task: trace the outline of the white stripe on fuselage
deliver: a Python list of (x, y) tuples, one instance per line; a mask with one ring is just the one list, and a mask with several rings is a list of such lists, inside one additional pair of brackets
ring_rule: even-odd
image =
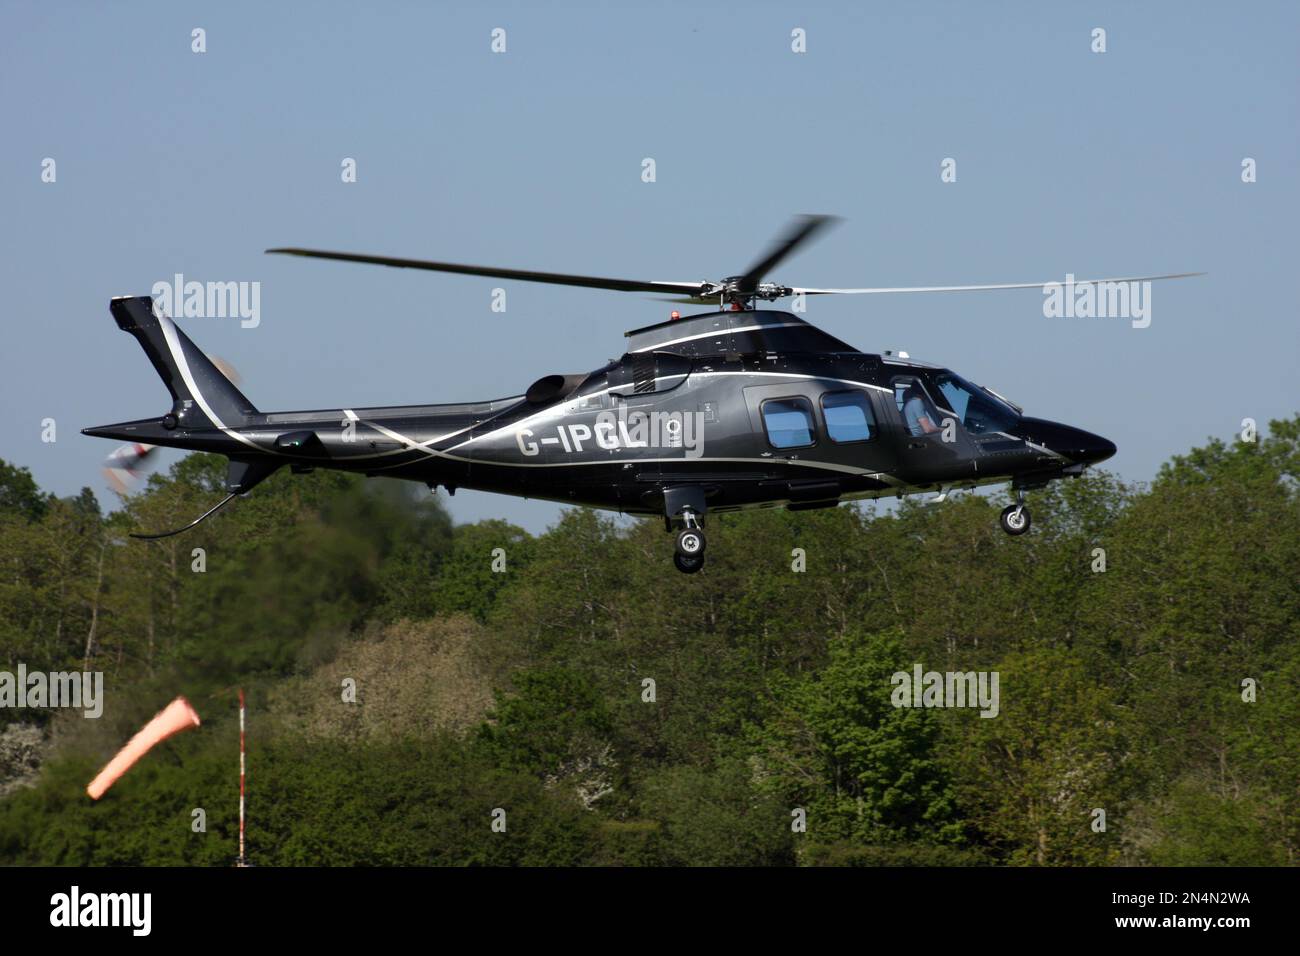
[[(615, 458), (590, 461), (545, 463), (500, 461), (454, 454), (458, 450), (478, 442), (510, 434), (525, 426), (552, 417), (565, 417), (568, 400), (541, 410), (511, 424), (465, 440), (444, 451), (427, 446), (463, 433), (475, 426), (470, 426), (421, 442), (372, 420), (362, 419), (351, 409), (341, 410), (347, 420), (368, 426), (405, 447), (376, 454), (353, 455), (333, 460), (340, 464), (389, 456), (406, 451), (417, 452), (427, 457), (471, 464), (494, 465), (505, 467), (542, 468), (608, 464), (682, 462), (684, 458)], [(799, 373), (738, 370), (690, 372), (686, 379), (728, 376), (751, 376), (840, 383), (879, 391), (892, 395), (893, 389), (862, 381)], [(888, 475), (866, 469), (815, 460), (798, 460), (763, 458), (702, 458), (690, 461), (713, 462), (751, 462), (770, 466), (776, 463), (828, 470), (891, 480)], [(267, 451), (236, 432), (219, 423), (220, 429), (254, 448)], [(577, 398), (595, 398), (625, 386), (611, 386)], [(408, 463), (404, 462), (373, 469), (377, 471), (404, 467)], [(186, 381), (197, 398), (198, 392), (185, 367)], [(218, 421), (202, 401), (202, 406), (214, 422)], [(656, 377), (657, 382), (679, 376)]]
[[(716, 371), (690, 372), (685, 379), (738, 375), (787, 378), (842, 383), (877, 390), (892, 395), (892, 389), (860, 381), (799, 373), (788, 373), (742, 370), (732, 371)], [(498, 437), (539, 421), (548, 416), (565, 416), (564, 408), (569, 402), (565, 401), (541, 410), (513, 423), (470, 438), (447, 450), (451, 452), (473, 443)], [(594, 398), (626, 386), (611, 386), (577, 398)], [(680, 376), (663, 376), (655, 379), (656, 382)], [(652, 397), (653, 393), (642, 393), (645, 398)]]
[(681, 337), (634, 350), (631, 354), (638, 354), (650, 351), (662, 350), (669, 346), (691, 341), (717, 336), (779, 328), (805, 326), (803, 321), (754, 325), (743, 327), (717, 330)]
[[(776, 464), (834, 471), (895, 482), (888, 474), (858, 467), (809, 459), (777, 459), (769, 457), (705, 457), (686, 459), (682, 457), (660, 458), (612, 458), (575, 462), (518, 462), (466, 457), (452, 453), (476, 442), (510, 433), (546, 417), (565, 417), (564, 409), (568, 402), (562, 402), (480, 436), (474, 436), (445, 451), (427, 448), (412, 439), (373, 421), (357, 420), (406, 445), (409, 450), (419, 451), (431, 457), (487, 466), (542, 468), (622, 464), (641, 464), (690, 461), (697, 462), (756, 463), (771, 466)], [(785, 373), (739, 370), (732, 372), (692, 372), (689, 377), (710, 377), (728, 375), (775, 377), (842, 383), (877, 390), (893, 395), (892, 389), (860, 381), (796, 373)], [(578, 398), (593, 398), (626, 386), (611, 386)], [(387, 470), (403, 467), (403, 463), (375, 470)]]

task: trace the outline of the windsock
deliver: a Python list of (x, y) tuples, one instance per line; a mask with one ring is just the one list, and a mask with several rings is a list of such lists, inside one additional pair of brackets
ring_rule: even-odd
[(100, 772), (87, 787), (87, 794), (96, 801), (142, 757), (157, 744), (179, 732), (200, 725), (199, 717), (185, 697), (178, 697), (150, 720), (148, 724), (130, 740)]

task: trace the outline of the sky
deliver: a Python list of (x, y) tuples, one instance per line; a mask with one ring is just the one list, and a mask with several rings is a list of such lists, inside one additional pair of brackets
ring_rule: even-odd
[[(624, 331), (666, 319), (671, 305), (638, 295), (268, 256), (266, 247), (299, 246), (643, 279), (714, 279), (742, 272), (797, 213), (834, 213), (845, 220), (768, 277), (787, 285), (846, 287), (1001, 283), (1207, 270), (1208, 276), (1153, 284), (1148, 327), (1123, 318), (1045, 317), (1041, 290), (810, 299), (805, 318), (864, 350), (902, 349), (991, 387), (1038, 415), (1108, 436), (1120, 451), (1107, 465), (1128, 480), (1149, 481), (1169, 455), (1300, 410), (1296, 300), (1300, 3), (1140, 3), (517, 3), (0, 3), (0, 272), (9, 301), (0, 352), (0, 459), (28, 467), (42, 487), (65, 496), (89, 485), (108, 507), (116, 501), (99, 471), (112, 443), (79, 435), (81, 427), (164, 414), (170, 399), (135, 341), (117, 329), (107, 310), (111, 295), (142, 294), (179, 273), (194, 281), (260, 282), (259, 324), (211, 316), (180, 321), (199, 346), (237, 368), (245, 394), (263, 411), (481, 400), (520, 393), (542, 374), (585, 372), (624, 352)], [(539, 532), (558, 517), (557, 505), (463, 491), (446, 503), (457, 522), (499, 516)], [(506, 288), (506, 311), (492, 311), (493, 288)], [(343, 160), (355, 160), (356, 182), (343, 182)], [(1243, 160), (1254, 160), (1255, 182), (1243, 182)], [(193, 30), (202, 29), (207, 52), (194, 52)]]

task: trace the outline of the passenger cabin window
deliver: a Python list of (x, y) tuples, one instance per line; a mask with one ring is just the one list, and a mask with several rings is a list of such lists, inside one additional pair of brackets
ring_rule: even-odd
[(826, 393), (820, 398), (828, 436), (833, 442), (840, 443), (867, 441), (874, 437), (876, 424), (867, 395), (863, 390), (851, 390)]
[(811, 403), (803, 398), (769, 399), (762, 404), (761, 412), (769, 443), (775, 448), (783, 449), (812, 446), (815, 442), (813, 413)]

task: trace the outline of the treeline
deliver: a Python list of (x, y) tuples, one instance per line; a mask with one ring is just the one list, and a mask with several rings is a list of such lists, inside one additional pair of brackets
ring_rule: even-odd
[[(909, 501), (887, 514), (868, 506), (809, 512), (766, 511), (710, 518), (710, 562), (701, 575), (677, 574), (661, 521), (625, 523), (576, 509), (539, 537), (497, 520), (453, 527), (435, 498), (397, 483), (325, 473), (277, 476), (192, 533), (150, 543), (126, 533), (179, 526), (218, 500), (225, 459), (191, 455), (107, 517), (89, 491), (69, 500), (44, 495), (24, 470), (0, 463), (0, 670), (103, 670), (108, 700), (99, 721), (63, 711), (0, 710), (0, 863), (230, 865), (236, 853), (237, 686), (250, 696), (249, 857), (259, 865), (583, 864), (886, 865), (1295, 864), (1300, 843), (1300, 415), (1253, 443), (1214, 441), (1169, 461), (1149, 487), (1132, 487), (1103, 472), (1031, 495), (1034, 530), (1012, 539), (997, 528), (998, 501), (964, 494), (938, 505)], [(96, 805), (83, 794), (86, 781), (147, 717), (182, 692), (203, 716), (203, 727), (161, 745)], [(895, 708), (891, 674), (922, 670), (999, 673), (998, 716), (967, 708)]]

